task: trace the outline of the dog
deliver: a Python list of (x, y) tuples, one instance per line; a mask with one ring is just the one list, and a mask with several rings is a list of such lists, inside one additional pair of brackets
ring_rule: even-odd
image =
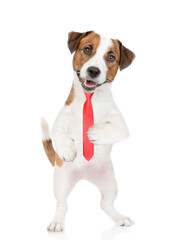
[[(64, 106), (60, 111), (56, 119), (52, 129), (53, 144), (51, 139), (48, 125), (45, 119), (41, 120), (43, 146), (48, 158), (54, 167), (54, 192), (57, 203), (55, 216), (49, 225), (47, 230), (56, 232), (64, 230), (65, 217), (67, 209), (67, 200), (68, 196), (77, 182), (82, 179), (89, 181), (97, 186), (101, 193), (101, 207), (111, 218), (117, 225), (124, 226), (129, 226), (133, 223), (131, 219), (117, 212), (114, 206), (114, 201), (117, 194), (117, 184), (114, 175), (114, 171), (110, 157), (111, 150), (114, 143), (127, 139), (129, 135), (128, 128), (121, 114), (115, 104), (111, 92), (111, 86), (118, 70), (122, 70), (129, 66), (135, 58), (135, 54), (123, 45), (120, 41), (106, 38), (92, 31), (80, 33), (78, 32), (70, 32), (68, 36), (68, 47), (71, 53), (75, 53), (73, 59), (74, 79), (72, 87)], [(87, 161), (83, 155), (83, 135), (82, 118), (83, 106), (86, 99), (84, 92), (90, 93), (94, 93), (91, 100), (93, 109), (94, 120), (94, 124), (88, 129), (87, 134), (90, 142), (94, 144), (94, 154), (91, 160)]]

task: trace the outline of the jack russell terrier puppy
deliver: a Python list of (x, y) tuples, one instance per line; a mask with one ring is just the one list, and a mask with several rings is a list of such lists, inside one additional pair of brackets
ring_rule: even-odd
[[(63, 231), (64, 228), (65, 216), (67, 209), (67, 200), (68, 196), (77, 182), (82, 179), (88, 180), (96, 185), (99, 189), (101, 193), (101, 207), (113, 220), (117, 225), (124, 226), (130, 226), (132, 222), (129, 217), (124, 216), (117, 212), (114, 206), (114, 201), (117, 194), (117, 184), (114, 176), (114, 172), (110, 156), (112, 145), (127, 138), (129, 134), (127, 126), (123, 118), (115, 104), (111, 92), (111, 86), (118, 69), (122, 70), (129, 66), (135, 57), (134, 53), (122, 45), (121, 41), (106, 38), (99, 35), (92, 31), (83, 33), (70, 32), (68, 38), (68, 46), (71, 53), (75, 53), (73, 58), (74, 78), (73, 84), (69, 95), (63, 107), (59, 113), (52, 129), (53, 147), (47, 122), (43, 119), (41, 123), (42, 131), (42, 140), (45, 152), (52, 165), (55, 166), (54, 173), (54, 191), (57, 202), (56, 212), (54, 217), (48, 228), (49, 231)], [(93, 93), (91, 100), (91, 104), (93, 111), (94, 124), (88, 128), (87, 132), (88, 140), (93, 146), (93, 155), (89, 162), (84, 156), (83, 149), (83, 107), (86, 100), (86, 93)]]

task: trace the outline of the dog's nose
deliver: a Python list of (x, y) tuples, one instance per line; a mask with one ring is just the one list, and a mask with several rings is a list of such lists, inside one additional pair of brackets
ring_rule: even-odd
[(91, 78), (93, 78), (97, 77), (100, 73), (100, 72), (99, 68), (95, 67), (89, 67), (87, 70), (88, 73)]

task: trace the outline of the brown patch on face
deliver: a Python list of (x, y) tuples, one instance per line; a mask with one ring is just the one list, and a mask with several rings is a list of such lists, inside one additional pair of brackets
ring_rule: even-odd
[[(80, 70), (84, 64), (86, 62), (93, 56), (94, 56), (99, 45), (100, 41), (100, 36), (97, 34), (93, 32), (92, 32), (82, 39), (76, 52), (74, 56), (73, 62), (73, 66), (75, 71)], [(92, 47), (92, 51), (91, 54), (88, 55), (84, 53), (84, 48), (88, 46), (90, 46)]]
[[(108, 68), (106, 76), (107, 80), (107, 83), (111, 83), (114, 79), (118, 69), (120, 60), (120, 52), (119, 41), (117, 40), (112, 40), (112, 45), (105, 54), (104, 57), (107, 68)], [(112, 55), (113, 55), (115, 59), (114, 61), (110, 61), (109, 56)]]
[(69, 105), (73, 102), (74, 96), (74, 87), (72, 84), (72, 87), (70, 91), (69, 95), (65, 103), (65, 105)]
[(61, 167), (63, 164), (63, 162), (59, 157), (55, 151), (52, 144), (52, 140), (50, 139), (48, 140), (42, 141), (44, 149), (45, 152), (49, 160), (53, 167), (54, 165), (55, 167), (55, 161), (57, 165), (57, 166)]

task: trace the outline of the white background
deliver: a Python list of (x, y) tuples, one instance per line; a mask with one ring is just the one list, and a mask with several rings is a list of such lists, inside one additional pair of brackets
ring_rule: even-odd
[[(15, 1), (1, 0), (0, 5), (0, 148), (0, 239), (62, 239), (66, 240), (81, 239), (101, 240), (144, 239), (148, 240), (167, 239), (181, 239), (185, 240), (190, 238), (190, 163), (190, 75), (189, 71), (190, 41), (189, 27), (190, 19), (188, 1), (183, 0), (177, 1), (162, 0), (104, 1), (77, 1), (19, 0)], [(120, 211), (135, 220), (136, 224), (128, 229), (114, 226), (113, 222), (103, 213), (99, 206), (100, 195), (96, 187), (87, 182), (80, 182), (69, 197), (69, 209), (66, 221), (66, 232), (57, 234), (47, 233), (46, 228), (54, 214), (55, 202), (52, 186), (53, 170), (44, 153), (41, 142), (40, 119), (42, 114), (46, 117), (51, 126), (59, 110), (67, 98), (72, 82), (72, 58), (67, 47), (67, 36), (69, 31), (86, 31), (93, 30), (102, 35), (118, 39), (136, 54), (136, 58), (130, 67), (118, 74), (112, 86), (113, 94), (116, 102), (127, 122), (130, 132), (130, 138), (126, 141), (114, 145), (112, 157), (119, 189), (119, 194), (115, 205)]]

